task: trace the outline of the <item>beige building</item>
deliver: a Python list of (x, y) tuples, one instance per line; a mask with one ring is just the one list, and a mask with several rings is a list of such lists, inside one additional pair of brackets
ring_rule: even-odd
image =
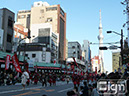
[(120, 52), (113, 52), (112, 55), (112, 71), (115, 72), (115, 70), (118, 71), (118, 69), (120, 66), (118, 65), (121, 65), (120, 62), (121, 55), (120, 57)]
[[(66, 13), (64, 12), (60, 6), (61, 5), (50, 5), (46, 2), (38, 1), (40, 2), (34, 2), (33, 6), (32, 6), (31, 10), (27, 10), (19, 11), (17, 15), (18, 15), (17, 18), (17, 22), (20, 22), (25, 28), (29, 28), (29, 26), (31, 30), (31, 25), (34, 24), (46, 23), (50, 23), (52, 26), (52, 31), (56, 33), (59, 33), (59, 53), (58, 51), (59, 55), (59, 61), (65, 60), (66, 56)], [(31, 35), (34, 35), (32, 32)]]
[(24, 26), (26, 28), (30, 28), (30, 20), (31, 10), (21, 10), (23, 11), (18, 11), (17, 18), (17, 22), (20, 22), (22, 26)]

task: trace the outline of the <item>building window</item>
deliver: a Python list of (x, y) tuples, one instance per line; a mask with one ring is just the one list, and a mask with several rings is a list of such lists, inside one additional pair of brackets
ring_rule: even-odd
[(26, 57), (28, 57), (28, 54), (25, 54)]
[(30, 18), (30, 14), (29, 15), (28, 13), (27, 18)]
[(19, 15), (18, 18), (21, 19), (27, 17), (24, 15)]
[(72, 46), (73, 50), (75, 47), (76, 46)]
[(60, 8), (60, 13), (64, 18), (64, 10), (63, 12), (62, 8)]
[(57, 7), (50, 7), (46, 8), (46, 11), (52, 11), (57, 10)]
[(8, 27), (13, 28), (13, 22), (12, 17), (9, 16), (8, 19)]
[(12, 40), (12, 36), (8, 34), (7, 35), (7, 42), (10, 42), (10, 44)]
[(32, 58), (35, 58), (36, 56), (36, 54), (32, 54)]
[(52, 18), (47, 18), (47, 22), (52, 22)]

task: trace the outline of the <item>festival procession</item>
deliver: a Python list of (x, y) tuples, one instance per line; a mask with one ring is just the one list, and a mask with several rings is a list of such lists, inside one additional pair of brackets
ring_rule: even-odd
[(101, 0), (90, 1), (83, 0), (79, 1), (67, 0), (39, 0), (0, 0), (0, 96), (129, 96), (129, 21), (129, 0), (115, 0), (117, 1)]

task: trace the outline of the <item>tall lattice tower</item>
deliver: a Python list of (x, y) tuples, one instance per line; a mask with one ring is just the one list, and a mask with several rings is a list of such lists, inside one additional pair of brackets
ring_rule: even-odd
[[(98, 38), (99, 42), (99, 47), (102, 47), (103, 45), (103, 41), (104, 37), (102, 33), (102, 29), (101, 16), (101, 9), (100, 12), (100, 17), (99, 30), (99, 34)], [(104, 71), (104, 63), (103, 54), (103, 50), (99, 50), (99, 56), (101, 69), (101, 73), (105, 72)]]

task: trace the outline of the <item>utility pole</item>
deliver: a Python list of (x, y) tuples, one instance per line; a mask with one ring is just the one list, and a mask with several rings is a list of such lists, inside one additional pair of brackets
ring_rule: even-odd
[(121, 47), (121, 60), (123, 66), (123, 52), (122, 54), (123, 50), (123, 29), (121, 29), (121, 41), (120, 39)]
[(26, 42), (24, 45), (24, 68), (26, 71), (26, 64), (25, 60), (26, 54), (25, 56), (26, 52)]

